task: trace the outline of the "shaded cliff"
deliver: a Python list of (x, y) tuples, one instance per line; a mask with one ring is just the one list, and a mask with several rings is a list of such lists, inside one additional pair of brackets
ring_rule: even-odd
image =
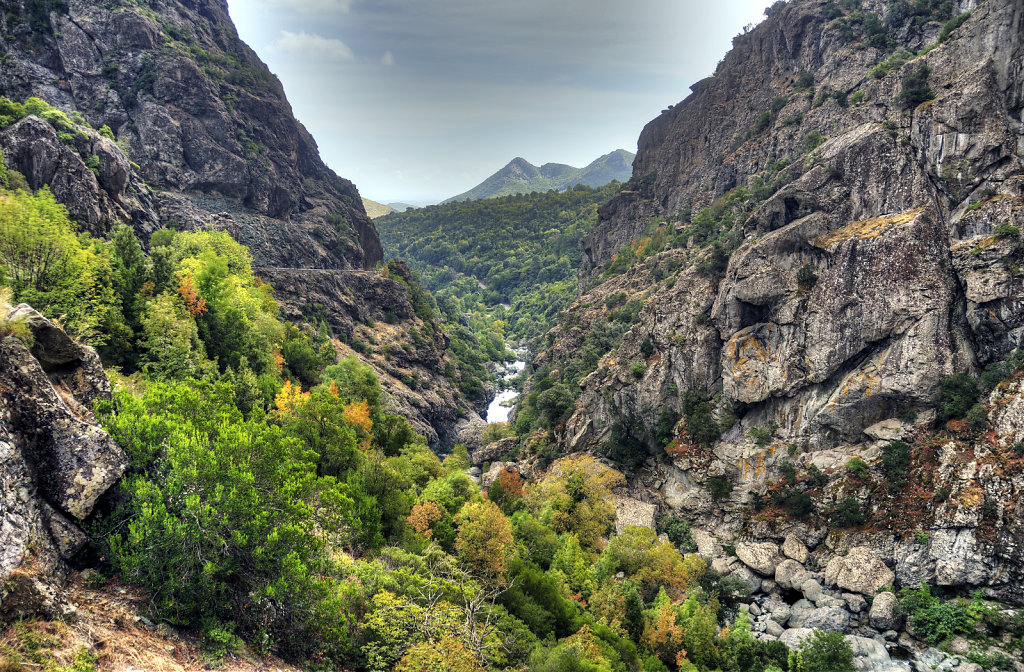
[[(279, 81), (238, 37), (223, 0), (164, 2), (143, 6), (135, 2), (29, 1), (11, 3), (0, 24), (8, 39), (0, 47), (0, 81), (3, 95), (19, 104), (36, 96), (46, 102), (5, 106), (0, 112), (0, 148), (13, 177), (34, 190), (47, 185), (83, 229), (102, 236), (118, 223), (130, 223), (145, 247), (152, 232), (160, 228), (225, 230), (251, 250), (257, 272), (274, 284), (286, 315), (297, 322), (327, 320), (342, 343), (361, 337), (343, 298), (357, 302), (361, 314), (381, 313), (380, 305), (410, 305), (407, 288), (372, 271), (383, 255), (377, 232), (354, 185), (325, 166), (313, 138), (294, 117)], [(414, 355), (403, 366), (404, 376), (433, 382), (423, 389), (411, 389), (381, 369), (395, 409), (407, 410), (414, 425), (436, 445), (447, 445), (456, 417), (471, 411), (443, 374), (447, 344), (428, 344), (422, 357), (420, 344), (406, 344)], [(324, 272), (333, 274), (328, 286), (323, 285)], [(411, 320), (400, 333), (418, 326)], [(359, 355), (379, 367), (372, 356)]]

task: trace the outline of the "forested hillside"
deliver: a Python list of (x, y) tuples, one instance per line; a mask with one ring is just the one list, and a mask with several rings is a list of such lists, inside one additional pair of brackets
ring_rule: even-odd
[(596, 189), (579, 184), (567, 191), (519, 195), (433, 206), (392, 214), (378, 220), (377, 225), (387, 256), (405, 258), (412, 267), (420, 272), (427, 287), (437, 295), (440, 307), (452, 319), (463, 313), (491, 314), (502, 322), (509, 337), (528, 338), (542, 334), (574, 295), (581, 256), (580, 240), (597, 223), (597, 209), (622, 187), (617, 182)]

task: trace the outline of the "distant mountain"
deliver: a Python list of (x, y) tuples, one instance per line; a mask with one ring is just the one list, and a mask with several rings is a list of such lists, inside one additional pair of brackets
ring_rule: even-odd
[(396, 209), (390, 206), (376, 202), (366, 198), (362, 198), (363, 205), (367, 215), (372, 219), (378, 218), (396, 211)]
[(600, 157), (582, 169), (564, 164), (546, 163), (538, 168), (519, 156), (471, 190), (441, 202), (446, 203), (455, 201), (476, 200), (521, 193), (544, 192), (551, 189), (561, 191), (580, 183), (593, 187), (603, 186), (614, 180), (626, 183), (632, 175), (632, 162), (635, 155), (625, 150), (619, 149)]
[(387, 206), (391, 208), (396, 212), (401, 212), (418, 207), (418, 206), (406, 203), (400, 202), (387, 203)]

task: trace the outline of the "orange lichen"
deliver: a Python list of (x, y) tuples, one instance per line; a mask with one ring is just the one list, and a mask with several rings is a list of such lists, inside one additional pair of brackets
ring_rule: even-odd
[(846, 226), (813, 239), (812, 244), (824, 250), (834, 243), (851, 239), (865, 240), (877, 237), (889, 228), (910, 223), (924, 211), (926, 207), (922, 206), (915, 209), (892, 215), (857, 221), (851, 223)]

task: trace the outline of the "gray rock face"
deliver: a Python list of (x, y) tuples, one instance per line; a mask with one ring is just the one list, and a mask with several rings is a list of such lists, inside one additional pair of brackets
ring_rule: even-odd
[(882, 561), (873, 549), (861, 546), (851, 549), (846, 556), (837, 556), (828, 563), (825, 572), (825, 583), (830, 586), (836, 586), (850, 592), (873, 596), (881, 588), (892, 585), (895, 575)]
[[(91, 513), (99, 497), (117, 482), (128, 464), (125, 454), (94, 422), (86, 404), (109, 393), (109, 387), (94, 350), (71, 342), (58, 328), (24, 304), (11, 312), (25, 317), (38, 339), (31, 351), (11, 336), (0, 342), (0, 484), (0, 539), (0, 617), (13, 618), (39, 613), (51, 617), (68, 616), (71, 612), (56, 589), (67, 575), (67, 561), (86, 543), (86, 536), (76, 525)], [(60, 362), (59, 372), (48, 376), (41, 362)]]

